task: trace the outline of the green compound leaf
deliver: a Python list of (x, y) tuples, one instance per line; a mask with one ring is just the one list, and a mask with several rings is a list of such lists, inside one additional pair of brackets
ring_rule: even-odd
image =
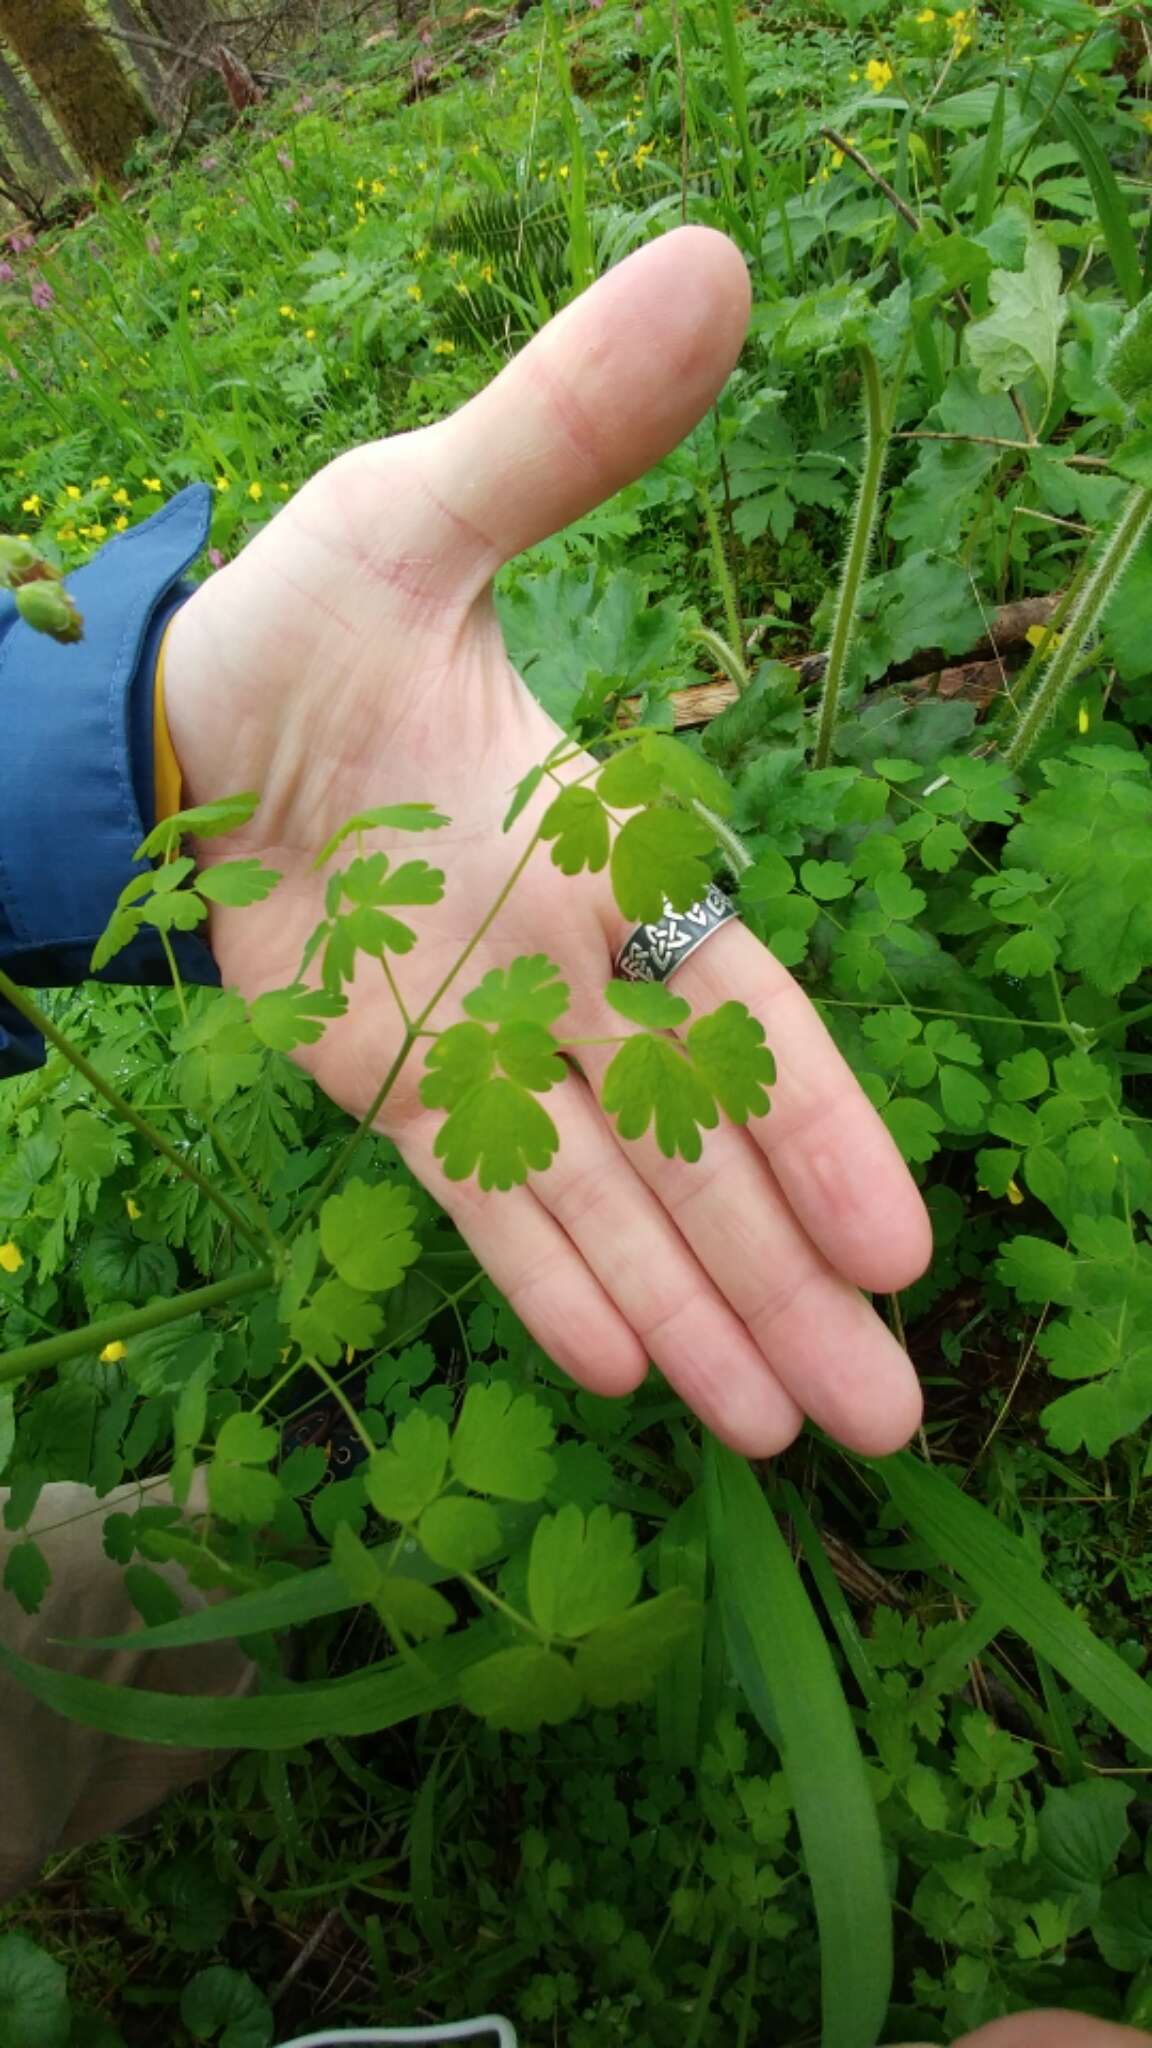
[(638, 1035), (626, 1041), (615, 1054), (605, 1074), (602, 1099), (605, 1112), (616, 1117), (623, 1138), (640, 1138), (654, 1122), (657, 1143), (667, 1158), (679, 1154), (692, 1163), (701, 1156), (701, 1129), (713, 1129), (720, 1120), (713, 1095), (683, 1050), (668, 1039)]
[(674, 809), (644, 810), (627, 820), (614, 842), (611, 858), (611, 877), (616, 903), (624, 916), (637, 922), (657, 922), (663, 914), (666, 899), (680, 913), (704, 896), (711, 881), (705, 857), (713, 847), (713, 834), (699, 818)]
[(658, 763), (647, 758), (638, 744), (633, 744), (614, 755), (601, 771), (597, 779), (597, 792), (603, 803), (612, 807), (626, 809), (652, 802), (660, 795), (662, 779)]
[(542, 1498), (554, 1476), (554, 1460), (548, 1453), (556, 1432), (547, 1410), (529, 1394), (514, 1395), (511, 1387), (502, 1380), (468, 1389), (452, 1437), (450, 1455), (452, 1469), (459, 1480), (474, 1491), (507, 1500), (533, 1502)]
[(243, 907), (266, 899), (281, 879), (280, 873), (264, 867), (257, 857), (221, 862), (198, 873), (196, 887), (200, 894), (212, 902), (231, 907)]
[(554, 842), (550, 859), (565, 875), (574, 875), (585, 869), (597, 873), (607, 865), (609, 854), (609, 824), (603, 801), (597, 792), (585, 786), (575, 786), (563, 790), (548, 808), (540, 827), (540, 837), (547, 842)]
[(699, 1625), (702, 1608), (683, 1587), (677, 1587), (637, 1606), (594, 1629), (577, 1647), (573, 1670), (588, 1704), (602, 1708), (636, 1702), (650, 1694), (659, 1675), (677, 1648)]
[(421, 1099), (427, 1107), (453, 1109), (493, 1074), (495, 1066), (495, 1036), (479, 1023), (459, 1023), (441, 1032), (426, 1055), (426, 1071), (420, 1085)]
[(551, 1164), (560, 1143), (555, 1124), (529, 1091), (508, 1079), (496, 1078), (467, 1094), (452, 1110), (437, 1135), (434, 1148), (448, 1180), (464, 1180), (476, 1173), (481, 1190), (506, 1190), (523, 1183), (531, 1171), (543, 1171)]
[(570, 1002), (570, 990), (560, 977), (561, 970), (543, 954), (515, 958), (507, 968), (490, 970), (477, 987), (464, 997), (462, 1006), (468, 1015), (485, 1023), (500, 1024), (526, 1022), (548, 1027), (563, 1014)]
[(382, 1328), (383, 1318), (380, 1309), (368, 1297), (349, 1286), (337, 1276), (327, 1280), (318, 1288), (310, 1301), (292, 1313), (288, 1322), (290, 1332), (304, 1355), (328, 1366), (337, 1363), (348, 1345), (355, 1350), (367, 1349)]
[(432, 1587), (417, 1580), (397, 1574), (382, 1578), (371, 1602), (393, 1637), (406, 1637), (413, 1641), (424, 1642), (444, 1636), (455, 1624), (457, 1616), (450, 1602)]
[(690, 1005), (661, 983), (637, 983), (614, 980), (607, 985), (604, 992), (607, 1002), (619, 1015), (648, 1030), (672, 1029), (688, 1020), (691, 1015)]
[(454, 1571), (474, 1571), (477, 1566), (493, 1558), (502, 1545), (501, 1523), (495, 1511), (486, 1501), (450, 1496), (433, 1502), (420, 1517), (417, 1533), (424, 1550), (434, 1562)]
[(499, 1027), (495, 1033), (494, 1046), (497, 1061), (509, 1078), (534, 1093), (546, 1092), (566, 1079), (568, 1070), (552, 1036), (543, 1026), (525, 1021), (516, 1021)]
[(323, 1253), (344, 1283), (366, 1292), (380, 1292), (396, 1287), (419, 1255), (420, 1245), (408, 1227), (415, 1217), (415, 1207), (406, 1189), (389, 1183), (371, 1185), (354, 1178), (339, 1192), (327, 1198), (320, 1208), (320, 1240)]
[(732, 1122), (743, 1125), (749, 1117), (766, 1114), (770, 1105), (767, 1090), (776, 1079), (776, 1063), (764, 1040), (763, 1028), (742, 1003), (732, 1000), (694, 1022), (686, 1034), (686, 1047), (696, 1071)]
[(570, 1663), (564, 1657), (543, 1649), (525, 1648), (500, 1652), (469, 1668), (461, 1679), (460, 1692), (463, 1703), (492, 1726), (524, 1733), (571, 1719), (581, 1707), (581, 1693)]
[(214, 1456), (207, 1471), (208, 1496), (213, 1512), (241, 1526), (261, 1527), (273, 1517), (284, 1495), (277, 1477), (263, 1469), (278, 1452), (279, 1432), (251, 1413), (237, 1413), (226, 1419), (219, 1432)]
[(548, 1637), (578, 1638), (625, 1612), (635, 1601), (642, 1575), (630, 1519), (604, 1506), (596, 1507), (586, 1520), (578, 1507), (569, 1502), (556, 1514), (543, 1518), (534, 1531), (528, 1566), (528, 1601), (532, 1617)]
[(375, 1509), (388, 1520), (406, 1524), (415, 1520), (438, 1495), (443, 1487), (449, 1452), (449, 1431), (442, 1419), (417, 1409), (398, 1424), (387, 1447), (374, 1453), (367, 1462), (365, 1483), (368, 1497)]
[(44, 1553), (34, 1541), (26, 1540), (14, 1545), (8, 1552), (3, 1577), (3, 1588), (15, 1597), (26, 1614), (37, 1613), (51, 1582), (51, 1571)]
[(238, 830), (256, 814), (260, 800), (257, 792), (245, 792), (177, 813), (161, 821), (145, 839), (137, 850), (136, 859), (163, 858), (170, 854), (184, 837), (210, 839)]
[(317, 1043), (322, 1036), (326, 1021), (347, 1012), (347, 1000), (344, 996), (324, 989), (312, 989), (298, 982), (283, 989), (269, 991), (254, 1000), (249, 1009), (249, 1020), (256, 1037), (271, 1050), (288, 1053), (299, 1045)]
[(346, 821), (325, 845), (313, 862), (314, 870), (323, 867), (350, 837), (364, 831), (382, 829), (418, 832), (439, 829), (452, 822), (430, 803), (405, 803), (361, 811)]

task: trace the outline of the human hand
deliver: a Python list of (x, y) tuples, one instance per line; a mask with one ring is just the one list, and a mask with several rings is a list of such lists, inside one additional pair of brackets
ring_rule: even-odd
[[(489, 589), (499, 565), (639, 477), (683, 438), (713, 401), (739, 354), (748, 315), (748, 278), (735, 246), (710, 229), (684, 228), (637, 252), (553, 320), (488, 388), (445, 423), (351, 451), (317, 474), (232, 564), (201, 586), (173, 621), (166, 655), (166, 704), (189, 806), (249, 787), (263, 799), (249, 827), (205, 847), (206, 858), (257, 854), (284, 877), (268, 902), (240, 912), (214, 907), (209, 938), (224, 981), (250, 998), (294, 980), (305, 940), (324, 912), (315, 853), (351, 814), (391, 802), (431, 801), (453, 821), (436, 836), (433, 859), (447, 874), (442, 904), (409, 914), (420, 943), (397, 970), (410, 1013), (427, 1001), (488, 912), (549, 799), (542, 792), (506, 836), (499, 830), (511, 790), (560, 737), (508, 662)], [(896, 1150), (798, 985), (744, 928), (730, 923), (683, 965), (674, 986), (697, 1011), (735, 997), (762, 1020), (779, 1072), (768, 1117), (707, 1134), (699, 1164), (663, 1158), (652, 1141), (620, 1142), (594, 1093), (610, 1054), (581, 1051), (582, 1067), (547, 1099), (561, 1142), (553, 1166), (507, 1194), (446, 1181), (432, 1151), (440, 1116), (423, 1108), (411, 1060), (377, 1121), (448, 1212), (534, 1337), (576, 1380), (604, 1395), (634, 1389), (651, 1359), (714, 1432), (749, 1455), (781, 1450), (808, 1415), (847, 1444), (871, 1454), (897, 1449), (918, 1425), (920, 1397), (910, 1362), (858, 1289), (896, 1290), (920, 1274), (931, 1251), (927, 1215)], [(470, 959), (459, 993), (520, 954), (546, 953), (572, 988), (571, 1031), (580, 1037), (620, 1031), (601, 994), (627, 929), (604, 873), (564, 877), (540, 850)], [(332, 1097), (356, 1117), (365, 1113), (403, 1036), (392, 993), (362, 960), (346, 1014), (298, 1056)], [(456, 988), (434, 1014), (438, 1027), (460, 1017)], [(379, 833), (368, 842), (393, 851), (401, 835)]]
[[(955, 2048), (1138, 2048), (1152, 2041), (1152, 2035), (1067, 2011), (1052, 2010), (1023, 2013), (995, 2021), (965, 2036), (955, 2044)], [(920, 2044), (908, 2044), (908, 2048), (920, 2048)]]

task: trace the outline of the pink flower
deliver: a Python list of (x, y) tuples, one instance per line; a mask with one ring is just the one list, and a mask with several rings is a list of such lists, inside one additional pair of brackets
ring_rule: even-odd
[(295, 197), (289, 195), (283, 203), (285, 212), (290, 215), (293, 214), (299, 210), (299, 203)]
[(217, 570), (225, 566), (225, 558), (219, 549), (213, 546), (209, 548), (208, 553), (209, 560), (213, 569)]
[(9, 284), (13, 282), (15, 277), (15, 272), (12, 265), (5, 261), (0, 261), (0, 283)]
[(311, 109), (314, 103), (312, 95), (304, 91), (299, 97), (295, 104), (294, 111), (298, 113), (304, 113)]
[(205, 156), (201, 159), (201, 167), (206, 172), (210, 172), (218, 168), (219, 160), (217, 156), (209, 154)]
[(294, 161), (287, 149), (281, 148), (277, 153), (277, 160), (283, 170), (290, 174), (294, 169)]
[(54, 302), (55, 295), (51, 286), (44, 279), (38, 279), (32, 283), (30, 292), (32, 303), (38, 310), (48, 310)]
[(13, 254), (18, 255), (34, 248), (34, 238), (20, 230), (9, 235), (8, 240), (8, 245)]

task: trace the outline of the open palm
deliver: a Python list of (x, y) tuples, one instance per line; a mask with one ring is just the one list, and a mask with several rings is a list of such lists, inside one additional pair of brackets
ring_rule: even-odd
[[(212, 912), (211, 943), (224, 980), (250, 998), (291, 981), (322, 908), (323, 881), (311, 867), (319, 847), (354, 812), (392, 802), (431, 801), (452, 820), (429, 844), (447, 879), (442, 904), (406, 914), (420, 940), (396, 971), (407, 1009), (420, 1010), (486, 916), (538, 820), (544, 795), (503, 835), (509, 792), (560, 737), (508, 662), (489, 590), (501, 563), (609, 496), (673, 448), (712, 402), (739, 352), (748, 312), (747, 274), (733, 245), (707, 229), (682, 229), (636, 254), (555, 319), (487, 389), (445, 423), (350, 452), (316, 475), (230, 567), (205, 583), (176, 616), (167, 652), (167, 705), (189, 805), (251, 787), (263, 796), (254, 822), (211, 854), (258, 853), (285, 878), (265, 905)], [(858, 1290), (902, 1287), (923, 1269), (931, 1245), (923, 1207), (890, 1140), (797, 984), (744, 929), (728, 925), (681, 968), (675, 987), (698, 1010), (735, 997), (761, 1018), (780, 1073), (767, 1118), (707, 1134), (700, 1163), (664, 1159), (652, 1141), (618, 1141), (595, 1092), (610, 1052), (593, 1049), (547, 1103), (561, 1139), (554, 1165), (509, 1194), (445, 1181), (432, 1150), (440, 1118), (418, 1101), (419, 1059), (410, 1061), (378, 1119), (548, 1353), (582, 1383), (604, 1394), (631, 1390), (653, 1361), (710, 1427), (743, 1452), (767, 1455), (793, 1438), (805, 1412), (849, 1445), (875, 1453), (898, 1447), (918, 1423), (919, 1391), (906, 1357)], [(581, 1037), (620, 1031), (601, 994), (626, 929), (604, 874), (565, 878), (539, 850), (434, 1017), (439, 1027), (459, 1018), (459, 997), (487, 971), (528, 952), (556, 961), (573, 994), (565, 1030)], [(398, 1010), (384, 978), (361, 960), (346, 1014), (302, 1058), (332, 1098), (358, 1117), (367, 1109), (402, 1038)]]

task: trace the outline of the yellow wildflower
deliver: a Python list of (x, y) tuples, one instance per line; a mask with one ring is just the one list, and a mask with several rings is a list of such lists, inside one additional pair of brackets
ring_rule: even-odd
[(37, 515), (41, 509), (42, 501), (39, 493), (32, 493), (29, 497), (23, 500), (21, 507), (22, 511)]
[(111, 477), (105, 474), (97, 477), (89, 488), (94, 489), (106, 489), (110, 487), (111, 481)]
[(560, 179), (566, 181), (570, 175), (570, 168), (568, 164), (560, 164), (557, 168), (557, 174)]
[(89, 359), (81, 355), (78, 359), (79, 365), (82, 369), (87, 370), (90, 368), (90, 363)]
[(893, 76), (892, 66), (885, 60), (871, 57), (865, 67), (865, 75), (873, 91), (879, 93), (885, 90)]
[(198, 288), (192, 288), (189, 293), (190, 299), (195, 302), (199, 302), (202, 298), (202, 291)]
[(304, 330), (304, 338), (309, 341), (313, 341), (316, 339), (317, 331), (314, 327), (310, 327)]
[(230, 487), (230, 481), (226, 474), (219, 474), (215, 480), (215, 487), (218, 492), (222, 493), (228, 491)]
[(149, 492), (155, 494), (162, 494), (162, 484), (158, 478), (145, 476), (142, 480), (144, 489)]
[(248, 496), (252, 501), (257, 503), (262, 500), (264, 493), (263, 485), (257, 480), (253, 480), (248, 487)]
[(279, 494), (286, 496), (290, 494), (290, 485), (285, 482), (281, 482), (278, 486)]
[(142, 1214), (142, 1210), (131, 1195), (125, 1195), (124, 1200), (125, 1209), (129, 1220), (134, 1221), (139, 1220)]
[(488, 284), (492, 284), (494, 277), (493, 265), (489, 262), (485, 262), (480, 269), (480, 276), (483, 282)]
[(455, 351), (455, 344), (451, 339), (444, 338), (436, 340), (433, 344), (433, 352), (439, 355), (452, 355)]
[(1034, 648), (1041, 649), (1050, 654), (1054, 652), (1060, 645), (1063, 635), (1042, 624), (1034, 624), (1026, 629), (1025, 640)]
[(107, 535), (108, 528), (103, 524), (98, 522), (92, 525), (88, 530), (91, 538), (98, 541), (103, 540)]
[(608, 163), (610, 152), (605, 149), (600, 149), (595, 152), (596, 162), (602, 167)]
[(859, 82), (859, 74), (857, 70), (850, 70), (848, 74), (848, 83), (853, 84)]
[(1009, 1202), (1015, 1206), (1023, 1205), (1025, 1197), (1014, 1178), (1008, 1182), (1006, 1191)]
[(423, 297), (423, 292), (420, 284), (410, 284), (407, 288), (407, 296), (414, 301), (418, 303), (422, 301)]
[(281, 304), (279, 308), (279, 313), (281, 317), (287, 320), (292, 321), (296, 319), (296, 314), (294, 309), (291, 305), (285, 304)]
[(129, 494), (125, 488), (121, 486), (116, 489), (113, 493), (113, 503), (122, 506), (129, 504), (130, 500)]
[(77, 501), (81, 498), (82, 494), (78, 486), (68, 484), (65, 488), (65, 496), (72, 501)]
[(0, 1245), (0, 1270), (12, 1275), (18, 1272), (24, 1263), (23, 1255), (14, 1241), (10, 1240)]
[(355, 183), (355, 190), (362, 193), (366, 188), (366, 180), (362, 177), (358, 177)]
[(936, 19), (936, 11), (931, 7), (923, 7), (915, 18), (918, 25), (926, 26), (932, 24)]
[(59, 528), (57, 534), (58, 541), (66, 542), (76, 541), (77, 535), (75, 526), (69, 522)]
[(642, 169), (647, 159), (653, 152), (655, 145), (651, 141), (638, 146), (634, 153), (633, 160), (637, 168)]
[(101, 1363), (114, 1364), (123, 1359), (126, 1354), (126, 1346), (121, 1340), (114, 1340), (103, 1348), (99, 1355)]
[(355, 212), (359, 223), (366, 221), (367, 213), (366, 203), (361, 200), (355, 201)]
[(126, 515), (122, 513), (116, 518), (114, 525), (116, 532), (122, 532), (128, 528), (129, 521)]
[(386, 190), (386, 186), (383, 180), (379, 179), (372, 179), (370, 188), (371, 192), (374, 196), (382, 196)]
[(1077, 724), (1079, 735), (1085, 735), (1090, 729), (1090, 714), (1086, 703), (1081, 702), (1078, 708)]

